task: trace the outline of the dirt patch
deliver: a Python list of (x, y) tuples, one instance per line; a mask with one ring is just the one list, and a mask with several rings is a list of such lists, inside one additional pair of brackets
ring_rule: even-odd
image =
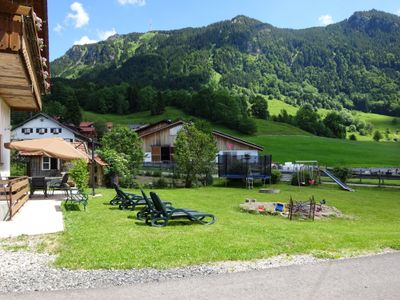
[[(254, 199), (246, 199), (246, 203), (240, 204), (240, 209), (245, 212), (250, 213), (257, 214), (272, 215), (284, 217), (288, 217), (289, 214), (288, 209), (288, 203), (270, 202), (259, 202)], [(342, 212), (335, 207), (324, 204), (316, 204), (315, 211), (315, 219), (321, 219), (334, 217), (339, 218), (343, 218), (344, 216)]]

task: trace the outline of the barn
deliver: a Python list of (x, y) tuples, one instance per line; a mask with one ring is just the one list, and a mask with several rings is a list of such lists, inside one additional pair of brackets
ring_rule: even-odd
[[(145, 156), (144, 161), (148, 163), (153, 162), (157, 163), (164, 162), (170, 162), (174, 161), (174, 146), (178, 133), (182, 128), (185, 122), (181, 120), (174, 121), (164, 120), (154, 124), (140, 126), (133, 130), (135, 130), (143, 142), (143, 149)], [(230, 153), (238, 155), (258, 155), (258, 153), (263, 151), (263, 147), (243, 140), (219, 131), (214, 130), (212, 132), (217, 144), (218, 153), (217, 154)]]

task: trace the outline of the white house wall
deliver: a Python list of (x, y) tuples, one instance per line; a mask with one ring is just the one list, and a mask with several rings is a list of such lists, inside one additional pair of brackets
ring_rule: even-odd
[[(29, 121), (23, 125), (14, 129), (12, 132), (12, 140), (25, 140), (34, 139), (49, 138), (60, 137), (68, 141), (75, 141), (75, 136), (73, 132), (51, 120), (41, 116), (34, 119)], [(35, 131), (39, 128), (47, 128), (47, 133), (40, 134)], [(29, 134), (26, 134), (21, 131), (25, 128), (32, 128), (33, 132)], [(55, 134), (51, 132), (50, 128), (56, 128), (61, 129), (61, 133)]]
[(10, 142), (10, 109), (9, 107), (0, 96), (0, 128), (1, 142), (0, 149), (1, 153), (0, 162), (0, 177), (6, 177), (10, 176), (10, 151), (4, 147), (4, 143)]

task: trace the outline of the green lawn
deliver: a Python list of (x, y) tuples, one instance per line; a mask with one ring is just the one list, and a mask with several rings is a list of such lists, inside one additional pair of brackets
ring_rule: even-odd
[[(374, 188), (361, 188), (353, 193), (341, 191), (335, 186), (328, 186), (300, 188), (282, 184), (277, 187), (283, 191), (278, 195), (261, 194), (254, 190), (218, 187), (193, 189), (158, 190), (160, 196), (171, 201), (178, 207), (189, 207), (213, 213), (218, 217), (217, 223), (211, 226), (191, 225), (175, 222), (165, 228), (155, 228), (147, 226), (135, 219), (136, 211), (121, 211), (107, 204), (114, 194), (112, 190), (100, 190), (104, 197), (91, 199), (87, 211), (64, 211), (66, 231), (61, 236), (56, 265), (60, 267), (79, 268), (140, 268), (149, 267), (164, 268), (220, 261), (258, 259), (283, 254), (311, 253), (319, 257), (335, 257), (369, 251), (378, 251), (388, 247), (400, 249), (400, 219), (397, 214), (400, 210), (399, 191), (395, 190)], [(344, 219), (331, 219), (319, 221), (290, 221), (282, 218), (248, 214), (240, 212), (238, 205), (249, 197), (264, 201), (287, 201), (291, 195), (297, 199), (306, 199), (313, 194), (317, 200), (326, 199), (328, 204), (335, 206), (351, 218)]]
[(264, 152), (272, 154), (273, 161), (280, 162), (302, 160), (315, 160), (319, 161), (321, 165), (336, 166), (394, 166), (398, 166), (400, 162), (400, 143), (383, 142), (353, 141), (311, 136), (255, 136), (246, 138), (251, 142), (264, 146)]

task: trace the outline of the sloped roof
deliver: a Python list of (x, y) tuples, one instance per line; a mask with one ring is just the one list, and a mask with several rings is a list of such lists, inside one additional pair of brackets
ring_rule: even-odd
[(86, 121), (81, 121), (79, 126), (82, 128), (83, 127), (89, 127), (94, 125), (94, 122)]
[(212, 133), (214, 136), (221, 137), (228, 139), (247, 146), (254, 149), (259, 151), (263, 151), (264, 149), (264, 147), (253, 143), (248, 142), (244, 140), (233, 136), (216, 130), (213, 130)]
[[(258, 151), (263, 151), (264, 147), (244, 140), (234, 136), (215, 130), (213, 130), (212, 133), (215, 137), (221, 137), (227, 139), (254, 149)], [(181, 120), (177, 120), (177, 121), (170, 123), (167, 124), (161, 127), (156, 128), (153, 130), (146, 132), (142, 134), (138, 133), (140, 138), (142, 138), (151, 135), (160, 131), (175, 127), (179, 125), (183, 125), (185, 122)], [(159, 125), (161, 123), (159, 122), (155, 124)]]
[(40, 117), (43, 117), (54, 122), (55, 123), (59, 126), (71, 132), (76, 136), (84, 140), (88, 141), (89, 139), (83, 135), (69, 127), (59, 122), (59, 121), (52, 117), (42, 112), (41, 112), (34, 115), (23, 122), (17, 125), (12, 129), (13, 131), (23, 126), (27, 123)]
[[(172, 128), (179, 125), (183, 125), (185, 121), (179, 120), (178, 121), (172, 122), (165, 125), (161, 127), (156, 128), (150, 131), (146, 132), (142, 134), (139, 133), (141, 132), (138, 132), (140, 138), (142, 138), (160, 131), (170, 128)], [(147, 129), (153, 127), (153, 125), (151, 125), (146, 128)], [(159, 122), (155, 124), (158, 125), (161, 123)]]

